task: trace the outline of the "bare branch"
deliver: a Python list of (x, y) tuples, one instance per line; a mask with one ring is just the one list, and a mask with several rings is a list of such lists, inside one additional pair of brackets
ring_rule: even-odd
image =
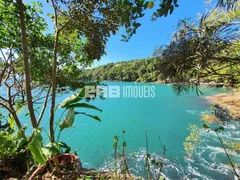
[(47, 93), (43, 106), (42, 110), (37, 121), (38, 127), (42, 119), (44, 113), (47, 106), (47, 104), (49, 96), (50, 90), (51, 90), (51, 86), (50, 86)]
[[(13, 117), (20, 131), (22, 128), (22, 126), (18, 117), (13, 107), (12, 106), (8, 106), (3, 103), (0, 102), (0, 105), (5, 108), (5, 109), (9, 111), (9, 112)], [(23, 134), (24, 136), (24, 133)]]

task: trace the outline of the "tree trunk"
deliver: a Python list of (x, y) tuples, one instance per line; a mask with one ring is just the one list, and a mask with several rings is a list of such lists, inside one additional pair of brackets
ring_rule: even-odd
[(58, 43), (59, 35), (57, 14), (55, 5), (53, 0), (52, 1), (52, 6), (54, 10), (55, 29), (55, 34), (54, 51), (53, 63), (52, 76), (52, 98), (50, 114), (49, 129), (50, 127), (50, 138), (51, 142), (53, 142), (55, 141), (54, 134), (54, 120), (56, 99), (56, 77), (57, 63), (57, 59)]
[(37, 128), (37, 123), (34, 111), (32, 99), (31, 88), (31, 82), (29, 65), (28, 58), (28, 44), (27, 40), (26, 27), (24, 19), (24, 15), (23, 4), (22, 0), (17, 0), (19, 8), (20, 21), (21, 27), (22, 42), (23, 54), (24, 65), (25, 79), (26, 87), (27, 103), (30, 116), (31, 121), (33, 128)]

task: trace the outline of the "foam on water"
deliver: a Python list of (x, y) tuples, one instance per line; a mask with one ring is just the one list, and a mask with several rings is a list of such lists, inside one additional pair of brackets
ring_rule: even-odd
[[(220, 145), (216, 135), (214, 132), (208, 132), (204, 130), (200, 130), (200, 136), (201, 142), (195, 150), (191, 159), (184, 158), (185, 163), (179, 163), (175, 161), (165, 158), (164, 161), (164, 166), (162, 171), (163, 175), (164, 175), (170, 179), (202, 179), (204, 180), (215, 179), (213, 175), (214, 174), (220, 178), (218, 179), (233, 179), (234, 175), (231, 167), (224, 150)], [(146, 148), (139, 148), (139, 150), (135, 152), (129, 152), (128, 160), (130, 167), (130, 171), (135, 174), (141, 176), (146, 177), (144, 164), (146, 152)], [(232, 137), (232, 135), (237, 133), (232, 130), (238, 130), (239, 134), (239, 124), (230, 122), (225, 128), (224, 132), (220, 133), (221, 138), (227, 141), (231, 140), (240, 141), (237, 137), (237, 140)], [(228, 151), (228, 153), (235, 163), (236, 167), (240, 165), (240, 154), (233, 151)], [(108, 158), (108, 168), (105, 165), (99, 169), (105, 169), (105, 170), (109, 169), (109, 164), (111, 169), (113, 169), (113, 160)], [(151, 153), (151, 156), (153, 159), (160, 160), (164, 157), (158, 153)], [(159, 169), (151, 164), (151, 172), (155, 178)], [(120, 160), (118, 163), (118, 167), (120, 167)], [(134, 153), (134, 157), (130, 155)]]

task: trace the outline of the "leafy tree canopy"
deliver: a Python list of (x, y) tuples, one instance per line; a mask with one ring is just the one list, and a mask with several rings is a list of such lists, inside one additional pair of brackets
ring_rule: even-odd
[[(204, 15), (196, 21), (191, 21), (190, 19), (186, 19), (179, 22), (178, 28), (169, 45), (157, 49), (154, 54), (160, 59), (162, 60), (158, 67), (164, 78), (169, 80), (176, 84), (175, 88), (179, 92), (186, 90), (191, 86), (197, 87), (200, 83), (202, 81), (212, 80), (225, 82), (231, 87), (239, 84), (239, 69), (240, 61), (239, 57), (240, 29), (239, 22), (240, 24), (240, 13), (239, 8), (234, 8), (226, 12), (221, 8), (217, 8)], [(235, 4), (235, 7), (239, 7), (239, 4)]]

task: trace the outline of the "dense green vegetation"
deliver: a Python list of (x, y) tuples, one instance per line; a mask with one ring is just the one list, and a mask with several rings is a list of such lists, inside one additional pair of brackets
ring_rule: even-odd
[[(76, 115), (83, 115), (91, 118), (95, 120), (101, 121), (99, 117), (74, 110), (81, 108), (86, 108), (99, 111), (102, 111), (96, 107), (82, 102), (84, 100), (90, 101), (90, 99), (85, 99), (84, 87), (57, 106), (56, 101), (56, 96), (60, 89), (65, 90), (69, 89), (74, 90), (79, 90), (83, 85), (80, 67), (89, 67), (94, 60), (99, 60), (105, 53), (105, 49), (108, 38), (115, 34), (121, 27), (126, 30), (122, 40), (127, 41), (136, 33), (141, 24), (137, 21), (144, 16), (146, 10), (154, 6), (153, 2), (138, 0), (133, 1), (127, 0), (123, 1), (93, 0), (86, 1), (64, 0), (45, 0), (52, 9), (53, 14), (47, 14), (52, 18), (54, 27), (54, 32), (46, 28), (48, 25), (43, 17), (40, 3), (33, 2), (32, 5), (24, 4), (22, 0), (0, 0), (0, 88), (1, 132), (1, 140), (5, 142), (0, 147), (1, 157), (5, 156), (4, 152), (5, 148), (9, 150), (8, 158), (15, 159), (24, 152), (28, 153), (21, 157), (26, 157), (22, 164), (19, 168), (24, 167), (29, 169), (29, 164), (43, 165), (33, 172), (29, 179), (34, 179), (43, 169), (42, 167), (58, 168), (59, 163), (61, 163), (61, 154), (69, 152), (69, 148), (65, 143), (59, 142), (60, 133), (65, 129), (72, 127)], [(175, 7), (178, 7), (177, 1), (170, 0), (166, 0), (158, 3), (157, 11), (153, 15), (154, 18), (165, 16), (172, 13)], [(47, 133), (49, 137), (49, 143), (43, 143), (41, 122), (45, 113), (49, 113), (49, 130), (44, 129)], [(20, 149), (16, 151), (15, 146), (19, 143), (14, 141), (15, 136), (19, 140), (23, 138), (25, 143), (21, 143)], [(12, 168), (5, 164), (0, 165), (8, 168), (4, 178), (12, 175)], [(29, 112), (23, 119), (19, 114), (25, 106)], [(56, 111), (62, 108), (63, 113), (59, 120), (55, 117)], [(33, 130), (31, 134), (27, 135), (25, 131), (30, 126)], [(58, 139), (55, 137), (57, 130), (59, 131)], [(70, 155), (65, 156), (69, 159), (74, 158)], [(28, 124), (22, 123), (28, 119)], [(76, 164), (80, 164), (78, 159)], [(46, 111), (49, 109), (50, 113)]]
[(112, 63), (104, 65), (91, 69), (85, 70), (84, 74), (86, 79), (93, 80), (97, 80), (101, 81), (105, 80), (114, 81), (129, 81), (150, 82), (154, 82), (158, 80), (160, 80), (160, 75), (157, 70), (157, 59), (153, 58), (147, 58), (149, 59), (135, 60), (129, 61), (116, 63)]

